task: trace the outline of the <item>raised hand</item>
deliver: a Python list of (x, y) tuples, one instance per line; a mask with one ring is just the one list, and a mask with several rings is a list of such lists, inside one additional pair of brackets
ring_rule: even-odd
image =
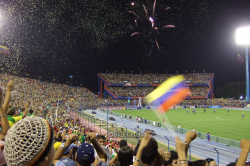
[(12, 91), (14, 90), (14, 82), (13, 81), (9, 81), (7, 84), (7, 91), (11, 92)]
[(178, 137), (174, 138), (176, 139), (176, 150), (178, 154), (185, 152), (185, 143), (181, 141), (182, 140)]
[(78, 138), (77, 134), (72, 134), (74, 133), (70, 134), (67, 141), (71, 142), (69, 143), (74, 143), (77, 139)]
[(141, 140), (140, 144), (140, 148), (142, 148), (146, 147), (152, 137), (151, 133), (150, 135), (151, 131), (147, 131), (146, 133), (145, 131), (145, 134), (143, 138)]
[(192, 140), (193, 141), (197, 136), (197, 132), (194, 132), (188, 131), (185, 136), (185, 142), (190, 144)]
[(23, 106), (27, 109), (30, 105), (30, 102), (25, 103), (25, 106)]
[(96, 134), (94, 132), (90, 132), (87, 136), (88, 140), (92, 141), (93, 140), (96, 138)]
[(242, 150), (244, 150), (248, 152), (250, 151), (250, 141), (246, 139), (241, 139), (240, 145)]

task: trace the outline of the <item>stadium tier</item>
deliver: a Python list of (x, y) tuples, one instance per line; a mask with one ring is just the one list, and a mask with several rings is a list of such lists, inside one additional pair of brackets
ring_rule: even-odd
[[(129, 98), (133, 99), (138, 98), (144, 98), (147, 94), (151, 93), (154, 89), (169, 78), (178, 74), (138, 74), (104, 73), (100, 73), (98, 76), (98, 81), (100, 96), (101, 98), (104, 91), (104, 98), (106, 98), (107, 94), (114, 99), (125, 99)], [(192, 99), (203, 99), (214, 98), (214, 73), (191, 73), (189, 74), (184, 74), (185, 81), (183, 83), (190, 87), (192, 94), (190, 97)]]
[[(117, 87), (107, 86), (107, 90), (111, 91), (114, 94), (119, 97), (143, 97), (147, 96), (150, 93), (156, 88), (154, 87), (142, 87), (138, 86), (134, 87), (126, 87), (128, 86), (122, 87)], [(205, 97), (206, 95), (209, 91), (210, 90), (209, 86), (192, 86), (194, 87), (190, 87), (190, 88), (192, 92), (191, 97)]]
[(19, 107), (24, 105), (27, 100), (31, 101), (31, 105), (34, 110), (40, 110), (42, 106), (46, 105), (50, 103), (55, 103), (59, 101), (71, 106), (75, 108), (78, 107), (89, 107), (98, 104), (98, 99), (96, 95), (86, 88), (82, 87), (72, 87), (64, 84), (60, 84), (45, 82), (39, 80), (19, 77), (5, 74), (0, 74), (1, 78), (0, 84), (3, 89), (9, 80), (13, 80), (16, 86), (15, 90), (12, 95), (12, 100), (15, 101), (12, 105)]
[[(82, 87), (74, 87), (63, 84), (59, 84), (39, 81), (41, 80), (25, 78), (3, 74), (0, 74), (1, 81), (0, 84), (3, 89), (9, 80), (14, 80), (16, 87), (12, 95), (11, 105), (18, 107), (23, 106), (27, 100), (31, 101), (31, 105), (34, 110), (40, 110), (44, 106), (53, 103), (55, 106), (58, 101), (63, 104), (68, 105), (77, 110), (81, 109), (85, 109), (95, 107), (100, 107), (105, 105), (116, 106), (123, 106), (123, 107), (127, 105), (127, 98), (123, 99), (115, 100), (110, 98), (104, 99), (99, 97), (86, 88)], [(200, 107), (204, 105), (211, 106), (216, 105), (222, 107), (226, 106), (237, 107), (244, 107), (247, 103), (244, 101), (235, 100), (227, 99), (221, 99), (191, 98), (190, 100), (186, 100), (179, 104), (184, 106), (191, 105), (196, 107)], [(155, 86), (148, 87), (136, 86), (138, 87), (128, 86), (119, 87), (117, 86), (106, 86), (107, 90), (109, 88), (117, 89), (124, 88), (131, 88), (131, 91), (136, 92), (135, 89), (140, 89), (145, 88), (148, 90), (144, 94), (143, 91), (138, 91), (137, 94), (135, 93), (132, 95), (138, 96), (145, 95), (155, 88)], [(207, 91), (211, 91), (211, 89), (208, 85), (206, 86), (191, 86), (191, 89), (196, 88), (202, 88), (201, 93), (199, 93), (193, 90), (193, 95), (202, 95), (207, 94)], [(133, 97), (136, 99), (131, 101), (131, 105), (135, 104), (138, 105), (138, 101), (137, 97)], [(142, 105), (147, 105), (143, 99), (142, 101)], [(126, 94), (130, 92), (125, 91)]]

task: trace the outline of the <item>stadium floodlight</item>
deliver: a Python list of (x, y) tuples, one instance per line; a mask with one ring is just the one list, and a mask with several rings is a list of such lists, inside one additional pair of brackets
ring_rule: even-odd
[(247, 46), (247, 48), (250, 44), (250, 27), (246, 27), (242, 28), (238, 28), (236, 31), (236, 42), (237, 44), (243, 46)]
[(250, 27), (244, 27), (242, 28), (238, 28), (236, 31), (236, 42), (237, 44), (242, 46), (245, 47), (245, 51), (246, 57), (245, 61), (246, 63), (246, 100), (248, 103), (249, 99), (249, 67), (248, 52), (248, 48), (250, 45)]

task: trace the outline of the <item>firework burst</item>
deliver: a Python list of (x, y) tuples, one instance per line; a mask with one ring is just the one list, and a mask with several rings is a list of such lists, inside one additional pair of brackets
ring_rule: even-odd
[[(149, 57), (151, 56), (152, 50), (154, 46), (157, 46), (157, 48), (160, 52), (161, 51), (158, 40), (158, 36), (161, 34), (160, 31), (166, 28), (172, 28), (176, 26), (172, 25), (162, 25), (159, 19), (155, 9), (156, 7), (156, 0), (154, 0), (152, 11), (148, 10), (147, 9), (145, 5), (142, 5), (145, 13), (146, 14), (142, 17), (141, 17), (136, 13), (133, 11), (127, 11), (132, 14), (136, 17), (135, 22), (136, 27), (137, 31), (131, 34), (131, 37), (136, 35), (139, 40), (141, 41), (148, 53)], [(165, 11), (171, 8), (169, 7), (168, 7), (163, 10), (164, 11)]]

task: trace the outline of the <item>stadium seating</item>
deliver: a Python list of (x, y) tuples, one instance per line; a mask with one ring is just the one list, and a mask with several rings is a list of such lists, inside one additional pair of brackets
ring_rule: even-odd
[[(100, 73), (99, 75), (112, 84), (123, 84), (126, 82), (128, 82), (132, 84), (159, 84), (163, 82), (169, 78), (170, 77), (178, 75), (176, 74), (131, 74), (113, 73)], [(192, 84), (208, 84), (208, 83), (211, 79), (213, 75), (213, 73), (191, 73), (187, 74), (184, 74), (185, 79), (185, 83)]]
[[(167, 79), (173, 76), (175, 76), (178, 74), (135, 74), (113, 73), (98, 73), (98, 79), (100, 94), (102, 97), (102, 83), (104, 83), (104, 97), (105, 99), (107, 94), (115, 99), (121, 99), (132, 98), (132, 99), (140, 97), (142, 98), (150, 93), (158, 86)], [(188, 74), (184, 74), (185, 81), (183, 83), (190, 87), (192, 92), (190, 98), (210, 98), (214, 97), (213, 90), (213, 73), (190, 73)]]

